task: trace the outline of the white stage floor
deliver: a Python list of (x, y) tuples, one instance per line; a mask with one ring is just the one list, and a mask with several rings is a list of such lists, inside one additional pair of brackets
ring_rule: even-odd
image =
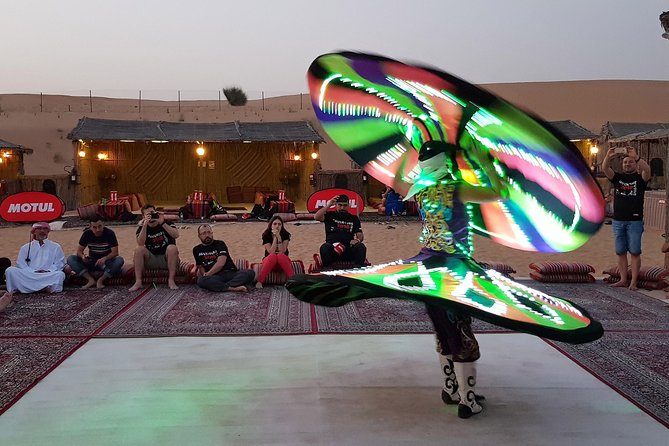
[(0, 417), (0, 436), (2, 445), (359, 445), (430, 445), (463, 444), (486, 445), (664, 445), (669, 444), (669, 430), (540, 339), (524, 334), (478, 334), (483, 358), (478, 362), (479, 378), (478, 391), (486, 396), (485, 412), (466, 421), (456, 417), (457, 406), (444, 406), (440, 398), (441, 378), (432, 335), (343, 335), (236, 337), (196, 337), (132, 339), (93, 339), (84, 345)]

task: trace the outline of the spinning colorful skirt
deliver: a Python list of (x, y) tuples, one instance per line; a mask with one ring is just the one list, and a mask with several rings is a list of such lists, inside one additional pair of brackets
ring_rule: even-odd
[[(604, 200), (601, 190), (578, 149), (549, 124), (497, 97), (452, 75), (430, 68), (409, 65), (383, 57), (356, 53), (333, 53), (318, 57), (309, 69), (308, 80), (315, 113), (331, 139), (368, 173), (403, 195), (415, 194), (423, 218), (422, 251), (414, 258), (363, 268), (294, 276), (285, 286), (299, 300), (327, 306), (338, 306), (354, 300), (383, 297), (417, 300), (472, 316), (500, 326), (570, 343), (590, 342), (602, 336), (602, 327), (582, 308), (561, 297), (551, 296), (515, 282), (493, 270), (486, 270), (473, 260), (470, 236), (475, 233), (515, 249), (544, 252), (563, 252), (577, 249), (597, 232), (604, 220)], [(431, 140), (459, 148), (448, 168), (449, 175), (430, 176), (419, 160), (419, 151)], [(458, 189), (486, 188), (504, 183), (505, 192), (502, 199), (488, 202), (467, 202), (459, 199)]]

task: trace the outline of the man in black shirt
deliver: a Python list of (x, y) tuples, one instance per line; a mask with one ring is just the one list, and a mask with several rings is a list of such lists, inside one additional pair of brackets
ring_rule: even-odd
[(128, 291), (136, 291), (142, 288), (142, 276), (145, 269), (168, 269), (168, 285), (170, 289), (178, 289), (175, 281), (176, 271), (180, 261), (176, 241), (179, 236), (179, 232), (175, 226), (164, 221), (163, 214), (158, 213), (152, 204), (147, 204), (142, 207), (143, 219), (136, 233), (137, 237), (137, 245), (134, 252), (135, 284)]
[[(364, 238), (359, 218), (348, 212), (349, 198), (343, 194), (329, 200), (326, 205), (315, 212), (314, 219), (325, 223), (326, 241), (320, 248), (320, 254), (324, 269), (330, 269), (333, 262), (339, 259), (353, 261), (357, 267), (365, 267), (366, 247), (363, 243)], [(329, 208), (336, 204), (335, 212), (328, 212)]]
[(214, 240), (212, 227), (206, 223), (198, 227), (198, 236), (202, 243), (192, 248), (197, 268), (197, 286), (212, 291), (222, 292), (229, 291), (244, 292), (248, 291), (246, 285), (250, 285), (255, 277), (254, 271), (249, 269), (239, 270), (231, 258), (226, 243), (221, 240)]
[[(119, 254), (118, 242), (114, 231), (104, 225), (102, 218), (98, 215), (90, 220), (89, 228), (85, 230), (79, 240), (76, 254), (68, 257), (67, 264), (79, 275), (85, 278), (87, 282), (82, 288), (89, 288), (95, 285), (99, 288), (104, 288), (104, 282), (107, 278), (115, 276), (119, 274), (124, 263), (124, 259)], [(102, 271), (103, 273), (97, 280), (90, 274), (96, 271)], [(88, 247), (89, 255), (85, 256), (84, 251)]]
[[(631, 278), (629, 282), (629, 289), (636, 290), (641, 262), (641, 239), (644, 229), (643, 218), (644, 196), (647, 184), (651, 177), (649, 165), (637, 155), (636, 150), (632, 147), (623, 148), (610, 148), (603, 161), (602, 168), (608, 179), (613, 183), (614, 189), (613, 214), (613, 228), (615, 239), (615, 247), (618, 258), (618, 267), (620, 274), (620, 280), (612, 285), (616, 287), (628, 286), (628, 268), (627, 251), (631, 255)], [(614, 156), (623, 156), (622, 167), (623, 173), (617, 173), (609, 166), (610, 160)]]

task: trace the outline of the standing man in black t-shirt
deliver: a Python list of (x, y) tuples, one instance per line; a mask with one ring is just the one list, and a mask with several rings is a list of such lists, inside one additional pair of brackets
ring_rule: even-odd
[(230, 256), (228, 248), (224, 241), (213, 239), (213, 228), (207, 224), (198, 226), (198, 236), (202, 243), (192, 248), (197, 268), (197, 286), (211, 291), (222, 292), (227, 291), (244, 292), (248, 291), (246, 285), (250, 285), (255, 277), (254, 271), (249, 269), (239, 270)]
[[(615, 239), (615, 247), (618, 258), (618, 267), (620, 274), (620, 280), (612, 285), (616, 287), (628, 286), (628, 268), (627, 251), (631, 255), (631, 278), (629, 282), (629, 289), (636, 290), (641, 263), (641, 239), (644, 229), (643, 218), (644, 196), (647, 184), (651, 176), (649, 165), (637, 155), (636, 151), (632, 146), (624, 149), (609, 148), (601, 166), (608, 179), (613, 183), (614, 189), (613, 214), (613, 228)], [(623, 173), (614, 172), (609, 165), (612, 156), (623, 156), (622, 167)]]
[(175, 278), (178, 265), (180, 261), (176, 241), (179, 236), (178, 229), (173, 225), (165, 222), (163, 214), (156, 212), (155, 205), (147, 204), (142, 207), (143, 219), (136, 233), (137, 246), (134, 252), (135, 284), (128, 291), (136, 291), (142, 288), (142, 276), (145, 269), (168, 269), (168, 285), (170, 289), (177, 289)]
[[(99, 288), (104, 288), (104, 282), (107, 278), (115, 276), (119, 274), (124, 263), (124, 259), (119, 254), (119, 250), (117, 238), (114, 231), (104, 225), (101, 216), (98, 215), (90, 220), (89, 228), (85, 230), (80, 238), (76, 254), (68, 257), (67, 264), (79, 275), (85, 278), (87, 282), (82, 288), (89, 288), (95, 285)], [(96, 281), (91, 273), (97, 271), (103, 271), (103, 274)], [(88, 247), (89, 255), (85, 256), (84, 251)]]
[[(320, 254), (324, 269), (330, 269), (333, 262), (339, 259), (353, 261), (357, 267), (365, 267), (366, 247), (363, 243), (364, 238), (359, 218), (348, 212), (349, 200), (347, 195), (341, 194), (329, 200), (326, 205), (318, 210), (315, 214), (315, 220), (325, 223), (326, 242), (320, 248)], [(335, 212), (328, 212), (329, 208), (336, 204)]]

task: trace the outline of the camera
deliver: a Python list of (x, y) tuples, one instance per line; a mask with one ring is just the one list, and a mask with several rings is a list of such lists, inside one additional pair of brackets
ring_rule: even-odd
[(627, 149), (624, 147), (619, 147), (615, 148), (615, 153), (618, 154), (625, 154), (627, 153)]
[(159, 213), (157, 212), (151, 212), (150, 214), (150, 218), (153, 219), (158, 219), (159, 217)]

